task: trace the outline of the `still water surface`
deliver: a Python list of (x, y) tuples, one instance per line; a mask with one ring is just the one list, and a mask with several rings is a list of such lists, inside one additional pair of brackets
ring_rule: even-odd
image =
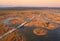
[(23, 35), (26, 39), (26, 41), (60, 41), (60, 27), (56, 29), (51, 31), (50, 30), (46, 30), (48, 31), (46, 36), (38, 36), (33, 33), (33, 29), (37, 28), (35, 27), (25, 27), (20, 29), (19, 29), (18, 33)]

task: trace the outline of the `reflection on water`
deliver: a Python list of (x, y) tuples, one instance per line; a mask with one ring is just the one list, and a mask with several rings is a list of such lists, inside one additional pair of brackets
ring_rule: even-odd
[(26, 39), (26, 41), (60, 41), (60, 28), (54, 29), (56, 30), (48, 31), (46, 36), (38, 36), (33, 33), (33, 29), (37, 28), (35, 27), (25, 27), (20, 29), (19, 29), (18, 33), (23, 35)]

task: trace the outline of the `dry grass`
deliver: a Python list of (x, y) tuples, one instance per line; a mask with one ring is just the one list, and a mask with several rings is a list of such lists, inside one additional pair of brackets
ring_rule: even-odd
[[(60, 18), (60, 14), (55, 14), (51, 12), (55, 12), (59, 10), (22, 10), (21, 12), (20, 10), (0, 10), (0, 23), (4, 19), (9, 17), (16, 17), (17, 16), (20, 17), (21, 19), (17, 19), (17, 20), (12, 20), (10, 22), (12, 22), (13, 24), (20, 24), (26, 20), (21, 20), (22, 18), (29, 18), (33, 16), (38, 15), (40, 13), (44, 14), (48, 18), (54, 21), (54, 22), (56, 22), (56, 23), (60, 23), (60, 19), (59, 18)], [(33, 21), (25, 25), (25, 26), (28, 26), (31, 27), (31, 26), (44, 27), (44, 22), (46, 23), (47, 21), (46, 20), (45, 21), (43, 21), (40, 18), (36, 18)], [(16, 38), (16, 35), (17, 35), (17, 31), (16, 31), (10, 34), (10, 35), (8, 35), (6, 37), (0, 40), (0, 41), (15, 41), (11, 39), (16, 38), (16, 41), (20, 40), (18, 38)], [(4, 24), (0, 24), (0, 35), (1, 35), (5, 33), (13, 28), (12, 27), (9, 27)], [(53, 30), (57, 28), (57, 26), (56, 25), (50, 24), (48, 25), (48, 27), (45, 27), (46, 29), (48, 29), (48, 30)], [(41, 31), (41, 35), (45, 35), (46, 33), (45, 29), (44, 31)], [(35, 34), (37, 34), (38, 35), (38, 33), (37, 33), (38, 31), (36, 32), (34, 30)], [(23, 41), (22, 39), (21, 41)], [(56, 17), (56, 16), (58, 16)], [(19, 37), (17, 36), (17, 37)], [(37, 13), (38, 12), (38, 13)], [(39, 32), (40, 33), (40, 32)], [(40, 34), (39, 35), (40, 35)]]

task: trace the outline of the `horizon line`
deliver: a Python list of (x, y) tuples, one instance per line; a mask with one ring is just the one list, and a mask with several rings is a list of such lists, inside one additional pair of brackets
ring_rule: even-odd
[(60, 9), (60, 6), (0, 6), (0, 7), (4, 8), (2, 7), (59, 7)]
[(7, 5), (0, 5), (0, 7), (60, 7), (60, 6), (19, 6)]

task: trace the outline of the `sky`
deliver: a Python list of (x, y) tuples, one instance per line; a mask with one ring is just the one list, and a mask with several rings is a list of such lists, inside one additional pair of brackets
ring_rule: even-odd
[(46, 6), (47, 7), (60, 7), (60, 0), (0, 0), (0, 6), (31, 6), (42, 7)]

